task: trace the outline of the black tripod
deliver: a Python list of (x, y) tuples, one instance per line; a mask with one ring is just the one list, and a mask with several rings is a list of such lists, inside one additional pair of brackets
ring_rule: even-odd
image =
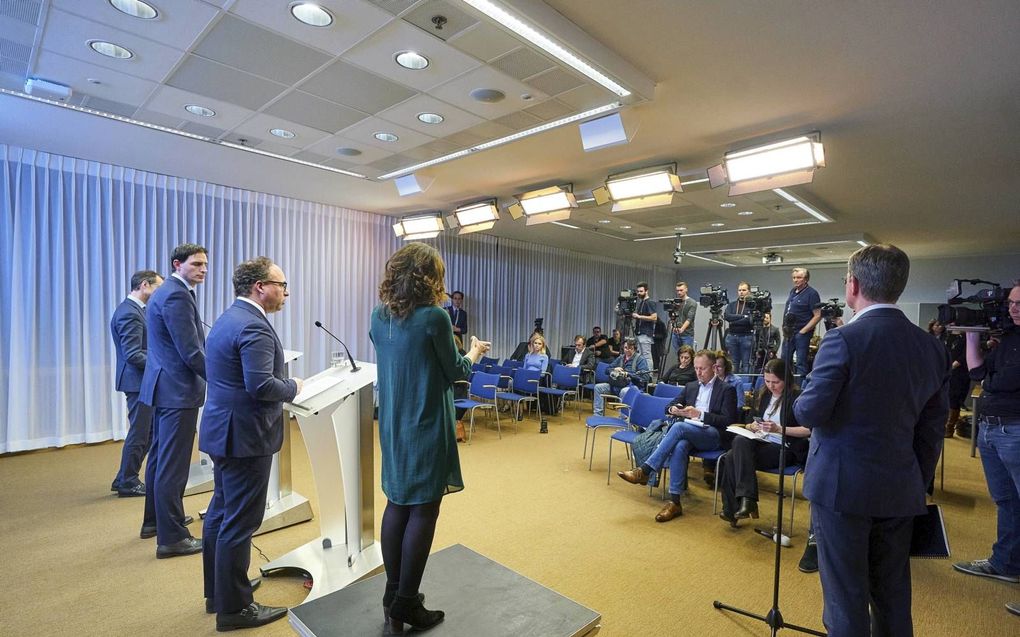
[(677, 325), (678, 315), (671, 312), (669, 313), (670, 318), (666, 328), (667, 339), (659, 361), (658, 371), (660, 380), (666, 369), (666, 362), (672, 348), (672, 341)]
[[(787, 431), (786, 423), (790, 422), (792, 407), (790, 398), (792, 394), (791, 369), (793, 347), (788, 347), (784, 359), (787, 371), (782, 399), (781, 423), (781, 440), (779, 464), (779, 493), (776, 518), (774, 567), (773, 582), (773, 599), (772, 608), (764, 616), (715, 600), (713, 604), (714, 608), (733, 612), (762, 621), (771, 628), (771, 635), (775, 637), (779, 629), (786, 628), (807, 634), (826, 637), (827, 633), (797, 625), (786, 623), (782, 616), (779, 606), (780, 582), (780, 569), (783, 529), (783, 512), (785, 496), (785, 471), (786, 465)], [(784, 329), (784, 337), (789, 339), (792, 334), (786, 334)]]
[(721, 307), (717, 307), (713, 306), (710, 310), (711, 316), (707, 330), (704, 347), (711, 350), (716, 350), (721, 349), (724, 342), (721, 315)]

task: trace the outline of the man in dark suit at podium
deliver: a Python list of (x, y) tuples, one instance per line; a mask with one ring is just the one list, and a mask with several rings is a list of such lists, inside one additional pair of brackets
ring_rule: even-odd
[(171, 256), (172, 274), (152, 296), (147, 308), (148, 357), (140, 391), (140, 400), (153, 407), (152, 441), (147, 462), (145, 514), (140, 536), (145, 538), (157, 536), (157, 559), (193, 554), (201, 551), (201, 541), (193, 537), (185, 527), (189, 520), (184, 513), (182, 498), (187, 483), (199, 409), (205, 401), (205, 335), (197, 304), (194, 287), (205, 280), (208, 263), (205, 247), (194, 244), (182, 244), (175, 248)]
[(281, 448), (284, 432), (282, 403), (292, 401), (303, 385), (300, 379), (285, 377), (284, 349), (266, 315), (281, 310), (289, 294), (283, 271), (264, 256), (238, 264), (232, 279), (237, 299), (211, 327), (207, 344), (208, 395), (199, 436), (199, 448), (210, 455), (214, 464), (214, 491), (203, 526), (204, 588), (207, 612), (216, 612), (217, 630), (256, 627), (286, 616), (287, 608), (264, 606), (254, 601), (248, 574), (252, 535), (262, 523), (273, 454)]
[(151, 408), (139, 399), (139, 390), (146, 365), (147, 351), (145, 315), (145, 306), (152, 294), (163, 282), (163, 278), (153, 270), (141, 270), (133, 274), (130, 281), (131, 291), (114, 312), (110, 326), (116, 352), (116, 364), (115, 383), (116, 390), (125, 393), (129, 419), (129, 429), (124, 441), (120, 468), (110, 488), (121, 497), (145, 497), (146, 485), (140, 481), (138, 476), (142, 461), (150, 444), (151, 420)]
[(808, 385), (793, 407), (797, 421), (813, 429), (806, 472), (805, 495), (811, 502), (812, 526), (817, 537), (818, 561), (824, 601), (823, 621), (831, 637), (874, 635), (912, 635), (909, 555), (914, 517), (926, 513), (926, 487), (932, 479), (941, 449), (948, 406), (949, 358), (940, 342), (912, 323), (895, 304), (907, 284), (909, 257), (893, 245), (871, 245), (858, 250), (849, 258), (845, 300), (856, 315), (843, 326), (828, 331), (821, 342)]

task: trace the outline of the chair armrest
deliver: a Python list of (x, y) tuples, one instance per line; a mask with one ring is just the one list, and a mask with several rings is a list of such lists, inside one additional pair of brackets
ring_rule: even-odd
[(456, 380), (455, 382), (454, 380), (454, 384), (459, 384), (470, 385), (470, 382), (466, 380)]
[(484, 385), (481, 387), (485, 388), (498, 389), (498, 386), (496, 385)]

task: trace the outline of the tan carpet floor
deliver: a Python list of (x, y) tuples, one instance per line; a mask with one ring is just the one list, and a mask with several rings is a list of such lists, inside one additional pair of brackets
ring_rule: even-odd
[[(606, 486), (606, 434), (601, 434), (591, 473), (581, 455), (585, 430), (571, 410), (565, 416), (551, 419), (551, 434), (539, 436), (534, 419), (524, 419), (516, 436), (511, 430), (498, 441), (495, 429), (480, 428), (472, 444), (459, 446), (467, 489), (445, 500), (433, 550), (459, 542), (603, 614), (601, 635), (767, 635), (766, 625), (712, 608), (715, 598), (763, 613), (771, 607), (773, 547), (746, 524), (734, 531), (712, 514), (712, 492), (702, 484), (700, 466), (694, 466), (684, 517), (663, 525), (653, 522), (661, 503), (658, 494), (613, 478)], [(139, 540), (142, 499), (119, 499), (107, 490), (120, 457), (120, 442), (0, 456), (0, 635), (214, 635), (214, 618), (204, 613), (200, 556), (156, 561), (154, 540)], [(1003, 603), (1020, 600), (1020, 586), (957, 574), (950, 561), (986, 557), (995, 535), (995, 509), (989, 499), (979, 459), (969, 457), (969, 442), (958, 438), (948, 441), (945, 492), (937, 490), (935, 500), (944, 505), (953, 553), (953, 560), (913, 560), (915, 634), (927, 636), (1020, 634), (1020, 618), (1006, 614)], [(817, 575), (801, 574), (796, 568), (806, 537), (808, 507), (799, 501), (792, 548), (783, 551), (781, 609), (788, 622), (821, 629), (821, 592)], [(314, 520), (255, 538), (264, 555), (274, 558), (318, 536)], [(265, 604), (294, 606), (303, 600), (301, 578), (269, 578), (255, 596)], [(294, 425), (294, 486), (316, 506), (317, 499), (300, 433)], [(762, 523), (773, 520), (775, 498), (764, 494), (776, 481), (763, 478)], [(185, 498), (185, 510), (194, 516), (208, 504), (209, 493)], [(266, 635), (293, 635), (286, 620), (249, 632)], [(623, 448), (616, 446), (613, 469), (626, 468)], [(377, 490), (377, 529), (385, 500)], [(252, 573), (264, 559), (253, 550)], [(457, 608), (447, 608), (449, 622), (456, 621)], [(197, 520), (192, 533), (202, 534)]]

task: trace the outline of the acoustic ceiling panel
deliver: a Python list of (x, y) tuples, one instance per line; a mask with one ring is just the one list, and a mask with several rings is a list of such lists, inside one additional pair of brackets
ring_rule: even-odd
[(362, 111), (371, 114), (375, 114), (417, 94), (414, 90), (386, 79), (340, 60), (337, 60), (299, 86), (301, 90)]
[(496, 60), (491, 63), (495, 68), (518, 80), (523, 80), (548, 70), (553, 69), (556, 65), (544, 56), (530, 49), (522, 47)]
[[(474, 126), (484, 122), (482, 118), (426, 95), (422, 94), (377, 114), (381, 118), (434, 137), (443, 137)], [(445, 120), (437, 124), (430, 124), (424, 123), (417, 118), (420, 113), (433, 113), (441, 115)]]
[(542, 120), (535, 116), (524, 112), (513, 112), (495, 120), (494, 123), (511, 129), (515, 131), (521, 130), (536, 126), (542, 123)]
[[(392, 154), (392, 151), (380, 149), (367, 144), (337, 135), (334, 135), (307, 148), (305, 152), (312, 152), (326, 157), (335, 158), (354, 165), (362, 165), (369, 164), (382, 158)], [(357, 155), (342, 155), (337, 153), (338, 149), (357, 152)]]
[(135, 118), (152, 124), (173, 128), (181, 128), (184, 124), (189, 123), (181, 116), (176, 117), (155, 111), (143, 109), (139, 109), (135, 114)]
[[(14, 59), (0, 56), (0, 74), (5, 74), (9, 76), (10, 88), (17, 90), (22, 90), (24, 80), (28, 73), (28, 63)], [(5, 88), (9, 85), (5, 83)]]
[(293, 146), (289, 146), (278, 143), (274, 141), (264, 141), (258, 145), (258, 149), (264, 151), (286, 156), (293, 156), (300, 152), (300, 148)]
[(252, 75), (194, 55), (189, 55), (165, 83), (171, 86), (257, 111), (285, 90), (286, 86)]
[(335, 56), (342, 53), (393, 19), (393, 16), (364, 0), (318, 0), (318, 4), (330, 11), (334, 17), (333, 23), (326, 27), (314, 27), (301, 23), (292, 16), (285, 1), (268, 2), (264, 0), (239, 0), (230, 7), (230, 12), (268, 29), (286, 36), (307, 46), (314, 47)]
[(401, 17), (406, 21), (442, 40), (448, 40), (465, 29), (477, 24), (478, 20), (464, 11), (460, 7), (467, 6), (460, 2), (451, 3), (444, 0), (428, 0)]
[[(486, 119), (493, 120), (531, 105), (532, 101), (523, 99), (521, 95), (531, 95), (534, 100), (546, 99), (546, 95), (519, 81), (488, 67), (483, 66), (429, 91), (432, 96), (452, 104)], [(477, 88), (495, 89), (505, 93), (505, 99), (492, 103), (478, 101), (470, 97), (471, 92)]]
[(483, 61), (488, 62), (517, 48), (522, 46), (521, 42), (498, 27), (487, 22), (480, 22), (473, 27), (462, 32), (449, 40), (449, 44), (468, 54)]
[[(329, 133), (275, 116), (262, 113), (258, 113), (234, 129), (232, 133), (246, 134), (258, 137), (262, 137), (276, 144), (291, 148), (301, 149), (329, 137)], [(282, 129), (294, 133), (295, 137), (289, 138), (271, 136), (272, 129)]]
[(553, 120), (567, 116), (576, 111), (573, 107), (563, 102), (556, 99), (551, 99), (526, 109), (525, 112), (545, 120)]
[(585, 84), (560, 95), (556, 98), (572, 107), (577, 111), (582, 112), (614, 101), (618, 99), (615, 95), (599, 86), (591, 84)]
[(31, 43), (21, 43), (5, 37), (0, 37), (0, 57), (6, 58), (27, 64), (30, 59), (32, 50)]
[[(343, 137), (392, 153), (397, 153), (430, 142), (433, 138), (408, 128), (402, 127), (376, 117), (369, 117), (342, 131)], [(377, 133), (390, 133), (396, 135), (398, 139), (392, 142), (382, 141), (373, 136)]]
[(0, 16), (4, 16), (27, 24), (36, 25), (40, 17), (40, 13), (42, 4), (41, 0), (4, 0), (0, 5)]
[[(200, 0), (176, 0), (169, 2), (158, 0), (148, 0), (157, 8), (159, 15), (155, 20), (144, 20), (131, 17), (117, 10), (106, 0), (51, 0), (52, 8), (75, 14), (83, 18), (104, 24), (124, 32), (178, 49), (187, 49), (218, 14), (217, 9)], [(51, 28), (48, 23), (47, 30)]]
[(585, 82), (573, 74), (566, 71), (560, 68), (556, 68), (528, 80), (527, 84), (549, 95), (556, 95), (583, 85)]
[(226, 132), (222, 129), (190, 121), (183, 124), (179, 129), (191, 133), (204, 136), (213, 139), (217, 139)]
[(420, 0), (368, 0), (368, 1), (394, 15), (398, 15), (407, 10), (417, 3)]
[(334, 133), (351, 125), (365, 118), (364, 114), (355, 110), (330, 102), (301, 91), (293, 91), (267, 108), (265, 112), (326, 132)]
[(107, 113), (118, 115), (125, 117), (132, 117), (137, 109), (137, 105), (127, 104), (92, 96), (90, 96), (82, 103), (85, 107)]

